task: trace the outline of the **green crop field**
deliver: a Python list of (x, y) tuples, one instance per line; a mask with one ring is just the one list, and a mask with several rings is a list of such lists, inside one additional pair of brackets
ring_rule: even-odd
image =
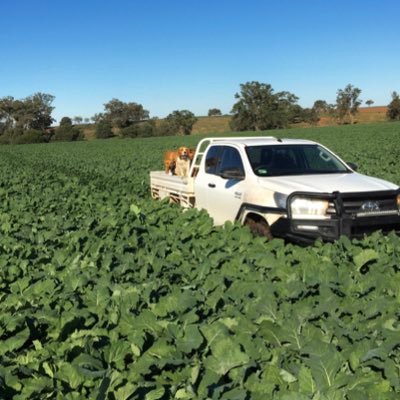
[[(269, 242), (261, 238), (253, 238), (247, 229), (236, 224), (214, 227), (207, 213), (194, 210), (183, 212), (178, 206), (151, 200), (149, 193), (148, 171), (163, 168), (162, 151), (183, 144), (196, 145), (200, 136), (113, 140), (0, 147), (0, 399), (122, 399), (331, 400), (399, 399), (400, 394), (400, 239), (394, 233), (384, 236), (378, 232), (359, 241), (342, 238), (335, 243), (301, 247), (275, 239)], [(399, 154), (400, 148), (400, 123), (381, 124), (267, 132), (274, 135), (314, 139), (328, 146), (346, 160), (358, 163), (360, 172), (374, 175), (400, 184)]]

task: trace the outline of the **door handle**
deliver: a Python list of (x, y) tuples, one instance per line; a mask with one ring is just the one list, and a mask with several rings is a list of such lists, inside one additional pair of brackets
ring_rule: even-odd
[(213, 188), (217, 187), (216, 186), (214, 183), (210, 183), (209, 182), (208, 187)]

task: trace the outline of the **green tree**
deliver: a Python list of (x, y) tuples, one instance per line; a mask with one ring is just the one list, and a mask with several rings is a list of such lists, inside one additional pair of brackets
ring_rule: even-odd
[(6, 129), (13, 129), (22, 132), (28, 130), (46, 130), (52, 124), (54, 120), (51, 116), (51, 114), (54, 109), (52, 103), (55, 97), (49, 94), (41, 93), (40, 92), (21, 100), (17, 100), (10, 96), (0, 99), (0, 121)]
[(124, 128), (138, 122), (143, 121), (149, 119), (149, 111), (145, 110), (142, 105), (134, 102), (126, 103), (114, 98), (110, 101), (104, 105), (105, 111), (100, 117), (110, 122), (113, 127)]
[(208, 114), (209, 118), (211, 116), (221, 116), (222, 114), (221, 110), (217, 108), (213, 108), (208, 110)]
[(93, 123), (97, 123), (104, 119), (104, 114), (102, 113), (97, 113), (90, 118), (91, 119)]
[(261, 130), (281, 128), (287, 127), (294, 115), (293, 109), (297, 102), (298, 98), (293, 94), (286, 91), (275, 93), (271, 85), (254, 81), (239, 85), (242, 90), (234, 96), (238, 100), (233, 106), (232, 110), (233, 116), (231, 122), (231, 128), (238, 131), (249, 130)]
[(72, 121), (70, 117), (64, 116), (66, 117), (63, 117), (60, 121), (59, 126), (72, 126)]
[(83, 120), (84, 119), (80, 116), (75, 116), (73, 119), (76, 124), (81, 124)]
[(119, 135), (123, 137), (128, 137), (132, 138), (139, 137), (147, 137), (156, 136), (157, 129), (156, 128), (156, 119), (150, 119), (150, 120), (138, 123), (135, 124), (124, 128), (120, 130)]
[(319, 116), (316, 111), (312, 108), (302, 108), (300, 105), (296, 104), (291, 107), (290, 108), (288, 114), (288, 119), (292, 124), (301, 123), (303, 122), (308, 123), (312, 125), (316, 125), (320, 119)]
[(387, 116), (389, 120), (394, 120), (399, 121), (400, 119), (400, 98), (399, 94), (395, 91), (393, 92), (392, 93), (392, 101), (389, 103), (387, 111)]
[(55, 98), (55, 97), (49, 94), (39, 92), (23, 100), (23, 104), (22, 108), (25, 109), (26, 129), (38, 129), (43, 131), (49, 127), (55, 120), (50, 116), (54, 108), (52, 104)]
[(102, 120), (104, 121), (99, 121), (96, 125), (95, 130), (95, 134), (96, 138), (100, 139), (104, 139), (109, 138), (114, 136), (113, 132), (112, 131), (112, 127), (110, 122), (106, 120)]
[(173, 136), (177, 134), (177, 131), (175, 126), (167, 120), (165, 119), (159, 122), (156, 127), (156, 135), (159, 136)]
[(6, 130), (14, 128), (16, 126), (18, 119), (17, 121), (18, 116), (17, 115), (16, 102), (12, 96), (8, 96), (0, 99), (0, 117), (1, 131), (3, 134)]
[(317, 125), (320, 119), (319, 115), (314, 108), (304, 108), (303, 111), (302, 115), (303, 117), (303, 121), (308, 123), (312, 125)]
[(17, 144), (24, 144), (39, 143), (48, 142), (49, 140), (49, 136), (44, 133), (43, 131), (39, 130), (35, 130), (31, 129), (33, 130), (28, 130), (23, 132), (23, 134), (16, 137), (14, 143)]
[(55, 133), (51, 140), (58, 141), (72, 141), (83, 140), (84, 138), (82, 130), (78, 127), (74, 127), (72, 123), (72, 118), (65, 116), (60, 120), (59, 127), (55, 129)]
[(313, 105), (312, 109), (319, 115), (323, 114), (324, 113), (328, 113), (330, 109), (330, 107), (328, 103), (324, 100), (316, 100)]
[(344, 89), (340, 89), (337, 91), (336, 104), (336, 115), (341, 123), (347, 122), (354, 123), (354, 117), (358, 111), (359, 106), (363, 102), (358, 98), (361, 93), (361, 89), (357, 88), (350, 84), (348, 84)]
[(166, 117), (167, 124), (170, 124), (171, 129), (175, 130), (176, 134), (186, 135), (190, 135), (192, 130), (193, 126), (197, 120), (194, 114), (188, 110), (175, 110)]
[(374, 101), (370, 99), (365, 102), (369, 108), (373, 103), (374, 105)]

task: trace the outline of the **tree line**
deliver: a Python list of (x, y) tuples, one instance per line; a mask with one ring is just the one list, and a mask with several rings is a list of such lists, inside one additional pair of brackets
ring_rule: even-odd
[[(287, 91), (275, 92), (270, 84), (251, 81), (240, 85), (240, 92), (235, 94), (236, 101), (232, 108), (230, 126), (233, 131), (254, 131), (285, 128), (292, 124), (304, 122), (315, 126), (323, 115), (328, 115), (336, 119), (339, 124), (351, 124), (355, 122), (355, 117), (362, 102), (359, 98), (362, 90), (350, 84), (336, 92), (336, 104), (329, 104), (324, 100), (316, 100), (311, 108), (303, 108), (298, 103), (299, 98), (294, 94)], [(84, 136), (80, 125), (84, 120), (87, 124), (90, 119), (79, 117), (62, 117), (58, 127), (51, 126), (55, 121), (52, 117), (54, 96), (46, 93), (37, 93), (22, 99), (16, 99), (11, 96), (0, 98), (0, 143), (32, 143), (56, 141), (69, 141), (82, 140)], [(178, 135), (189, 135), (197, 119), (190, 110), (174, 110), (165, 119), (150, 118), (150, 113), (141, 104), (134, 102), (124, 102), (115, 98), (104, 104), (104, 111), (95, 115), (91, 118), (95, 125), (95, 134), (97, 138), (107, 138), (117, 135), (121, 137), (136, 137)], [(394, 91), (387, 112), (388, 120), (400, 120), (400, 95)], [(210, 108), (207, 116), (222, 116), (221, 111), (217, 108)], [(375, 102), (369, 99), (364, 103), (370, 106)]]
[(104, 105), (104, 112), (95, 115), (92, 119), (95, 124), (95, 133), (97, 138), (106, 138), (114, 136), (117, 131), (120, 137), (144, 137), (155, 136), (178, 135), (190, 135), (193, 126), (197, 119), (191, 111), (187, 110), (175, 110), (162, 120), (155, 118), (150, 118), (150, 114), (148, 110), (144, 109), (142, 105), (134, 102), (123, 102), (117, 99), (113, 99)]
[[(357, 113), (362, 102), (360, 99), (361, 89), (349, 84), (343, 89), (338, 89), (336, 95), (336, 104), (329, 104), (324, 100), (316, 100), (311, 108), (302, 108), (298, 103), (298, 97), (292, 93), (285, 91), (275, 93), (271, 85), (253, 81), (240, 85), (241, 91), (235, 94), (237, 101), (233, 106), (232, 111), (233, 116), (230, 125), (231, 129), (239, 131), (250, 130), (261, 130), (285, 128), (292, 124), (303, 122), (313, 125), (317, 124), (322, 116), (328, 116), (336, 119), (338, 124), (353, 124)], [(392, 92), (392, 100), (388, 106), (387, 117), (390, 120), (400, 120), (400, 98), (397, 92)], [(375, 102), (370, 99), (365, 102), (369, 107)]]

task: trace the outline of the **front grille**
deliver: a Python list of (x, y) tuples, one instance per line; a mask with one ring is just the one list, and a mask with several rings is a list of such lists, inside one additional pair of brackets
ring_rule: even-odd
[(360, 217), (376, 215), (390, 215), (391, 213), (394, 215), (398, 213), (398, 209), (396, 200), (396, 196), (392, 195), (380, 195), (366, 194), (365, 197), (355, 197), (343, 198), (343, 211), (347, 214)]

